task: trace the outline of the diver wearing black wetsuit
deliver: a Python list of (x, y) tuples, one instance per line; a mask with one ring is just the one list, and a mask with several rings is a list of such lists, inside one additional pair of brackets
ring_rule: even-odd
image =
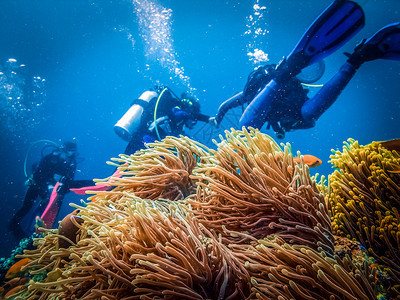
[[(154, 97), (145, 107), (141, 119), (141, 123), (139, 128), (132, 136), (124, 153), (128, 155), (135, 153), (138, 150), (143, 148), (144, 144), (153, 142), (157, 139), (162, 139), (168, 136), (178, 136), (184, 133), (184, 127), (191, 129), (194, 127), (197, 121), (208, 122), (210, 117), (200, 113), (200, 105), (198, 100), (184, 93), (183, 93), (179, 99), (169, 88), (156, 88), (156, 92), (158, 97), (162, 92), (162, 100), (161, 98), (157, 105), (157, 97)], [(155, 119), (154, 114), (156, 114), (156, 121)]]
[(42, 213), (47, 204), (54, 186), (59, 182), (59, 186), (57, 190), (57, 201), (62, 201), (63, 197), (69, 192), (69, 188), (89, 185), (94, 182), (90, 180), (84, 180), (74, 181), (74, 178), (76, 170), (76, 158), (77, 146), (75, 142), (65, 142), (61, 147), (42, 158), (34, 172), (32, 177), (28, 181), (29, 186), (22, 206), (13, 217), (9, 224), (9, 228), (13, 233), (17, 239), (19, 239), (27, 235), (27, 234), (21, 226), (20, 222), (29, 212), (33, 207), (36, 201), (40, 201), (40, 210)]

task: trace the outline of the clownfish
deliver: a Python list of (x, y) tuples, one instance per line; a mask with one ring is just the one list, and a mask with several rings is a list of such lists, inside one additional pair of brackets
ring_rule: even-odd
[[(310, 167), (316, 167), (322, 164), (322, 161), (318, 158), (312, 155), (302, 155), (303, 157), (304, 163)], [(294, 161), (297, 163), (300, 163), (300, 157), (294, 157)]]

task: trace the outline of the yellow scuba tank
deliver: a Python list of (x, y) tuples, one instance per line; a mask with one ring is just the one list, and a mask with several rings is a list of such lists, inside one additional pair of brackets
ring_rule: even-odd
[(126, 141), (130, 141), (132, 136), (139, 128), (141, 123), (141, 119), (144, 109), (149, 103), (153, 99), (158, 97), (157, 93), (153, 91), (146, 91), (136, 100), (133, 103), (126, 113), (122, 117), (114, 126), (114, 130), (117, 134), (119, 136)]

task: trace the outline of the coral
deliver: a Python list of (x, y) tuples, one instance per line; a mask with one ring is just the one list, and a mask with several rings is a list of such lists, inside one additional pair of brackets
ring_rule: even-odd
[(33, 243), (34, 239), (39, 237), (42, 235), (35, 233), (32, 234), (32, 235), (26, 238), (21, 239), (21, 240), (15, 249), (12, 250), (9, 258), (1, 258), (0, 261), (0, 280), (1, 282), (4, 278), (7, 272), (18, 260), (16, 256), (23, 254), (24, 250), (27, 249), (32, 249), (33, 247)]
[(114, 187), (113, 194), (107, 193), (99, 193), (88, 200), (96, 201), (99, 197), (104, 198), (103, 195), (107, 195), (107, 197), (118, 199), (121, 193), (135, 193), (135, 195), (143, 199), (151, 199), (155, 200), (161, 198), (173, 200), (183, 199), (187, 196), (195, 192), (195, 184), (190, 177), (200, 158), (206, 158), (208, 154), (208, 148), (185, 137), (181, 136), (180, 138), (170, 137), (160, 142), (148, 144), (149, 149), (141, 150), (132, 155), (120, 155), (120, 157), (111, 159), (119, 164), (109, 162), (118, 168), (120, 177), (113, 177), (111, 182), (106, 182), (109, 178), (102, 180), (96, 180), (101, 183)]
[(354, 255), (352, 260), (346, 251), (341, 257), (335, 254), (333, 233), (324, 194), (328, 191), (324, 179), (318, 184), (310, 177), (308, 167), (301, 156), (298, 164), (294, 162), (289, 143), (282, 148), (270, 137), (251, 128), (246, 130), (226, 132), (226, 139), (221, 138), (217, 150), (212, 150), (185, 137), (170, 137), (130, 156), (123, 155), (114, 160), (122, 177), (113, 176), (100, 182), (111, 187), (109, 191), (97, 191), (82, 206), (72, 205), (78, 210), (64, 218), (58, 229), (43, 229), (43, 237), (34, 239), (35, 249), (25, 251), (19, 258), (30, 258), (25, 271), (30, 280), (28, 287), (23, 284), (15, 286), (14, 295), (28, 299), (272, 299), (343, 299), (373, 299), (378, 278), (377, 270), (360, 256)]
[(96, 202), (89, 203), (86, 207), (80, 207), (79, 215), (85, 221), (84, 225), (76, 223), (80, 230), (79, 242), (65, 249), (55, 247), (54, 234), (49, 233), (42, 241), (38, 251), (27, 253), (31, 258), (35, 256), (39, 267), (48, 269), (49, 273), (45, 282), (31, 282), (29, 299), (40, 295), (40, 299), (48, 299), (99, 298), (103, 296), (108, 298), (121, 299), (134, 295), (133, 299), (148, 299), (156, 297), (179, 298), (184, 299), (227, 298), (231, 297), (242, 298), (249, 293), (249, 279), (246, 271), (223, 245), (193, 218), (187, 210), (178, 203), (159, 202), (126, 196), (105, 206), (100, 205)]
[(398, 210), (400, 206), (400, 174), (389, 172), (397, 169), (400, 164), (400, 155), (395, 151), (391, 151), (381, 146), (378, 141), (365, 146), (359, 145), (357, 141), (349, 139), (343, 148), (343, 152), (337, 151), (331, 156), (331, 162), (337, 170), (329, 176), (329, 191), (328, 201), (332, 216), (332, 224), (335, 234), (360, 241), (380, 263), (390, 266), (394, 276), (400, 279), (400, 219)]
[[(271, 137), (251, 128), (249, 130), (226, 132), (227, 139), (221, 139), (217, 151), (211, 150), (213, 157), (194, 170), (194, 177), (198, 182), (197, 197), (190, 202), (194, 213), (207, 228), (212, 228), (219, 233), (223, 233), (225, 228), (231, 231), (245, 232), (256, 238), (263, 238), (270, 234), (276, 234), (290, 243), (306, 245), (315, 248), (321, 247), (327, 251), (333, 252), (333, 237), (331, 231), (331, 225), (323, 194), (319, 192), (315, 184), (310, 177), (308, 167), (302, 160), (299, 165), (295, 163), (289, 147), (287, 145), (283, 151)], [(236, 241), (228, 236), (227, 243)]]
[(230, 245), (235, 256), (241, 259), (252, 277), (252, 298), (263, 299), (361, 299), (374, 299), (373, 287), (376, 281), (375, 277), (376, 269), (370, 270), (365, 264), (362, 268), (352, 263), (348, 256), (343, 260), (338, 257), (331, 258), (324, 252), (318, 252), (308, 247), (301, 245), (289, 245), (282, 239), (276, 236), (270, 236), (258, 241), (257, 245)]

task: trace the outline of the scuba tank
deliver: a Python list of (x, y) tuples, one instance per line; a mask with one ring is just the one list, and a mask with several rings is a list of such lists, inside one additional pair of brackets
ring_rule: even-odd
[(130, 140), (132, 136), (139, 128), (141, 124), (141, 119), (144, 110), (151, 100), (157, 97), (159, 95), (153, 91), (145, 91), (137, 100), (133, 101), (132, 105), (128, 110), (122, 117), (114, 126), (114, 130), (118, 136), (127, 141), (131, 141)]

